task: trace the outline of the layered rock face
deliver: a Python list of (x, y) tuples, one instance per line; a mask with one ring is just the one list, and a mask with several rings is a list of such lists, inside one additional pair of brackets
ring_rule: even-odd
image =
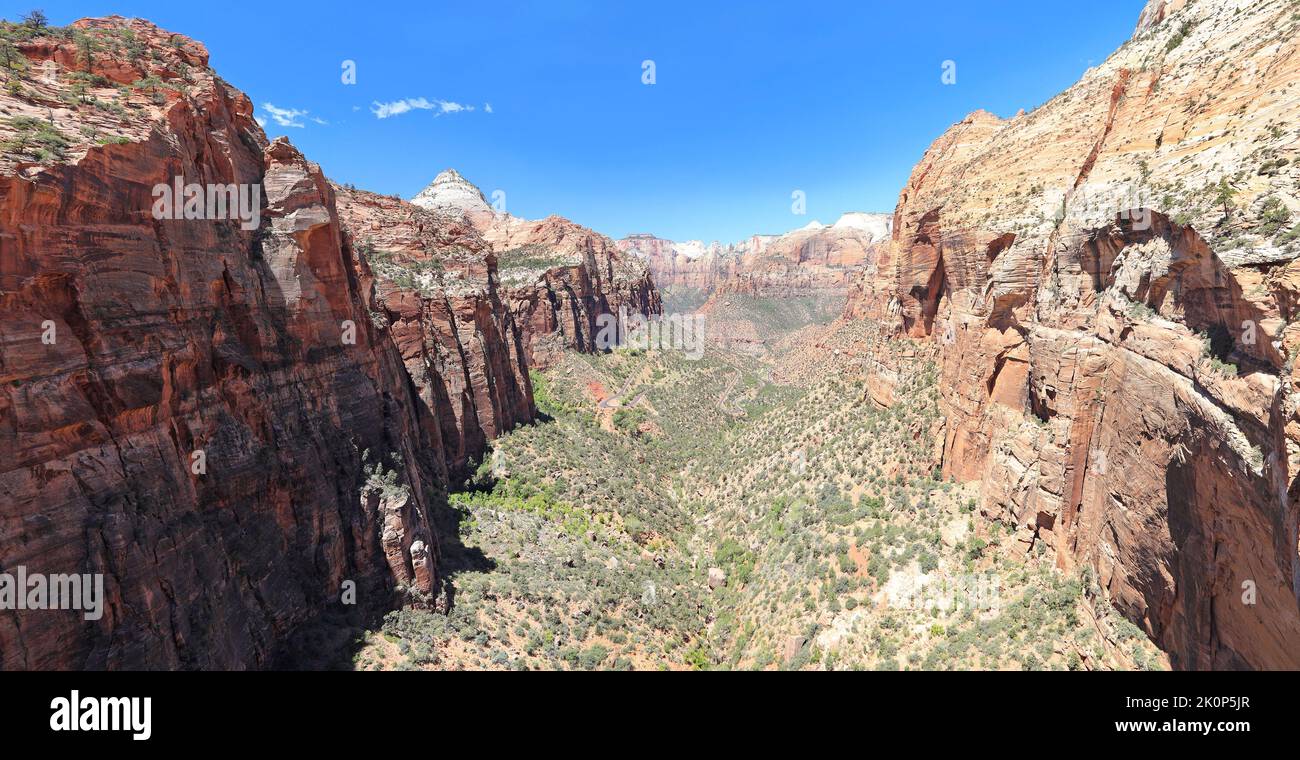
[(1293, 358), (1300, 343), (1297, 152), (1300, 94), (1299, 22), (1290, 3), (1213, 0), (1190, 3), (1153, 0), (1131, 41), (1071, 88), (1036, 111), (1008, 120), (978, 112), (950, 129), (928, 149), (899, 198), (892, 241), (853, 288), (845, 318), (874, 320), (897, 336), (931, 342), (939, 353), (947, 424), (941, 453), (944, 473), (962, 480), (983, 480), (983, 513), (1016, 526), (1030, 547), (1043, 543), (1063, 568), (1090, 566), (1116, 606), (1147, 631), (1180, 668), (1300, 668), (1300, 561), (1297, 554), (1300, 436)]
[(386, 326), (424, 405), (441, 417), (430, 435), (441, 431), (449, 470), (456, 472), (484, 450), (487, 441), (535, 416), (523, 335), (498, 294), (496, 257), (476, 229), (461, 217), (430, 211), (397, 198), (336, 186), (338, 215), (351, 241), (376, 277), (372, 305), (378, 320)]
[(1188, 0), (1155, 0), (1147, 3), (1140, 15), (1136, 29), (1136, 33), (1141, 33), (1163, 22), (1169, 14), (1181, 9), (1186, 4)]
[[(203, 46), (142, 21), (116, 18), (78, 22), (71, 30), (46, 30), (18, 44), (29, 71), (0, 96), (0, 138), (7, 142), (0, 169), (0, 566), (7, 572), (104, 574), (104, 617), (88, 622), (80, 611), (0, 610), (0, 666), (6, 668), (250, 668), (270, 664), (285, 636), (339, 601), (353, 583), (357, 605), (385, 608), (398, 588), (436, 592), (437, 545), (429, 513), (445, 500), (446, 463), (460, 461), (468, 432), (447, 427), (481, 413), (478, 389), (444, 398), (410, 382), (411, 353), (427, 344), (435, 307), (371, 285), (373, 275), (341, 234), (333, 188), (287, 141), (267, 142), (248, 99), (213, 75)], [(255, 192), (252, 218), (231, 218), (230, 207), (196, 205), (196, 218), (156, 213), (155, 185), (171, 185), (234, 184), (236, 194)], [(496, 328), (490, 309), (448, 300), (461, 335)], [(495, 400), (503, 420), (526, 413), (526, 383)], [(473, 379), (478, 363), (456, 366)], [(455, 403), (476, 405), (457, 417)]]
[(706, 244), (696, 241), (676, 242), (645, 234), (636, 234), (618, 241), (619, 248), (644, 261), (658, 286), (667, 290), (686, 289), (711, 293), (738, 270), (741, 257), (752, 251), (759, 251), (773, 240), (775, 236), (752, 236), (744, 241), (726, 247), (718, 243)]
[(476, 230), (495, 252), (501, 287), (501, 299), (521, 331), (523, 348), (529, 367), (546, 368), (556, 361), (565, 349), (597, 351), (600, 315), (636, 314), (651, 315), (662, 312), (658, 291), (646, 266), (633, 257), (622, 254), (610, 239), (557, 215), (533, 222), (491, 208), (480, 191), (454, 170), (446, 170), (410, 202), (417, 206), (461, 219)]
[[(611, 241), (561, 218), (532, 222), (491, 214), (477, 189), (453, 173), (441, 178), (433, 209), (333, 184), (284, 139), (268, 143), (247, 98), (214, 75), (203, 46), (140, 20), (82, 20), (70, 29), (7, 28), (23, 59), (0, 100), (0, 332), (0, 569), (49, 574), (103, 573), (108, 600), (102, 620), (88, 622), (80, 611), (0, 611), (0, 668), (244, 668), (271, 665), (288, 636), (350, 593), (365, 610), (413, 599), (426, 602), (440, 590), (432, 512), (445, 504), (447, 482), (482, 455), (490, 438), (535, 415), (528, 371), (566, 348), (593, 349), (599, 314), (659, 311), (658, 297), (644, 266), (618, 253)], [(175, 189), (175, 204), (160, 201), (159, 186)]]
[(619, 247), (645, 261), (658, 285), (666, 289), (687, 289), (709, 293), (777, 297), (811, 294), (845, 294), (855, 274), (872, 259), (875, 248), (889, 237), (893, 219), (887, 215), (854, 212), (845, 215), (833, 225), (823, 225), (815, 221), (800, 229), (781, 235), (755, 235), (741, 242), (724, 246), (716, 242), (708, 245), (695, 241), (677, 243), (647, 235), (633, 235), (619, 241)]

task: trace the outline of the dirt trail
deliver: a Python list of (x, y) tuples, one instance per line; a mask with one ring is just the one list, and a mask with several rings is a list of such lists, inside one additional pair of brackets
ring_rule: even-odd
[[(748, 412), (741, 406), (738, 400), (730, 397), (734, 388), (745, 375), (745, 369), (735, 368), (736, 373), (729, 381), (727, 385), (719, 394), (718, 405), (722, 411), (732, 417), (739, 418), (748, 416)], [(773, 383), (772, 377), (773, 367), (767, 364), (757, 375), (759, 384), (754, 391), (755, 397), (759, 394), (769, 385)]]
[(605, 410), (635, 405), (643, 399), (649, 389), (643, 389), (629, 402), (624, 404), (622, 400), (634, 385), (645, 384), (648, 370), (644, 370), (627, 378), (617, 392), (598, 403), (598, 409)]

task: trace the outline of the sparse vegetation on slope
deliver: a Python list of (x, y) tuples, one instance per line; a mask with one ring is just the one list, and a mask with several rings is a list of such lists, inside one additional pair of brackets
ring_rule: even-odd
[(1051, 558), (974, 514), (974, 489), (936, 480), (932, 442), (940, 424), (934, 365), (922, 363), (896, 388), (897, 403), (883, 410), (869, 402), (863, 378), (828, 376), (803, 389), (772, 383), (768, 366), (753, 357), (714, 350), (696, 363), (670, 352), (621, 351), (601, 356), (570, 354), (557, 366), (532, 378), (539, 406), (551, 419), (502, 436), (463, 491), (450, 497), (456, 541), (444, 570), (455, 590), (450, 613), (411, 609), (394, 612), (355, 657), (361, 668), (770, 669), (1165, 668), (1164, 656), (1110, 608), (1094, 578), (1056, 571)]

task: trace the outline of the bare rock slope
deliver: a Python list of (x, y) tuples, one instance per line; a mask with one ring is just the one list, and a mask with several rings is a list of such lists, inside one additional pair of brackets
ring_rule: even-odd
[(535, 415), (524, 347), (525, 337), (500, 297), (496, 257), (478, 232), (461, 218), (430, 211), (395, 198), (350, 188), (336, 188), (338, 215), (351, 241), (374, 274), (374, 305), (376, 316), (389, 331), (423, 404), (441, 416), (437, 429), (443, 433), (449, 468), (456, 472), (483, 451), (487, 441)]
[(676, 242), (645, 234), (633, 235), (618, 241), (619, 248), (646, 262), (657, 284), (664, 289), (698, 291), (701, 295), (731, 294), (778, 298), (799, 295), (825, 294), (840, 297), (847, 293), (853, 275), (871, 260), (876, 246), (888, 238), (892, 221), (888, 215), (854, 212), (843, 215), (834, 225), (824, 225), (814, 221), (802, 228), (780, 235), (754, 235), (738, 243), (723, 245), (716, 242), (707, 245), (698, 241)]
[(1072, 87), (1035, 111), (1007, 120), (979, 111), (951, 128), (928, 149), (899, 197), (892, 242), (854, 285), (845, 318), (875, 320), (895, 335), (932, 340), (942, 361), (943, 472), (964, 481), (982, 481), (982, 512), (1017, 527), (1028, 547), (1044, 543), (1063, 567), (1091, 564), (1117, 607), (1146, 630), (1181, 668), (1300, 668), (1300, 560), (1297, 556), (1300, 438), (1294, 359), (1300, 340), (1300, 239), (1297, 151), (1300, 117), (1300, 7), (1289, 0), (1152, 0), (1131, 40)]
[[(441, 496), (445, 473), (435, 419), (412, 393), (394, 343), (370, 319), (367, 273), (341, 238), (329, 182), (286, 141), (267, 142), (247, 98), (214, 75), (202, 46), (142, 21), (82, 20), (68, 30), (45, 30), (18, 45), (29, 70), (53, 70), (54, 77), (6, 74), (14, 84), (0, 100), (0, 138), (6, 139), (0, 187), (0, 566), (44, 573), (103, 573), (108, 601), (102, 619), (87, 622), (78, 610), (0, 612), (0, 664), (9, 668), (256, 667), (271, 662), (283, 635), (338, 600), (344, 580), (354, 582), (361, 603), (386, 603), (396, 585), (434, 591), (437, 547), (428, 512)], [(187, 183), (259, 186), (261, 225), (250, 231), (237, 219), (156, 219), (152, 188), (180, 177)], [(388, 489), (369, 488), (367, 468), (399, 473)]]
[[(492, 242), (469, 222), (388, 198), (334, 186), (286, 140), (267, 141), (247, 97), (212, 72), (204, 46), (140, 20), (87, 19), (65, 29), (3, 24), (6, 57), (0, 101), (0, 568), (35, 573), (102, 573), (108, 602), (102, 619), (87, 621), (80, 611), (0, 610), (0, 668), (256, 668), (275, 663), (290, 635), (338, 605), (350, 588), (359, 607), (379, 611), (404, 602), (433, 603), (441, 590), (434, 513), (445, 508), (447, 482), (483, 453), (486, 441), (535, 415), (527, 368), (552, 331), (565, 333), (559, 344), (588, 347), (595, 318), (624, 304), (653, 310), (657, 297), (643, 266), (626, 267), (596, 235), (560, 219), (522, 236), (564, 250), (565, 266), (547, 267), (523, 285), (504, 288)], [(179, 182), (254, 192), (247, 219), (217, 205), (159, 217), (154, 188)]]
[(410, 203), (446, 216), (463, 219), (493, 248), (500, 275), (502, 301), (522, 331), (524, 351), (530, 366), (544, 368), (552, 365), (566, 348), (586, 351), (597, 350), (598, 318), (602, 314), (659, 314), (662, 308), (652, 275), (642, 262), (621, 252), (610, 238), (554, 214), (542, 220), (526, 220), (490, 207), (480, 190), (453, 169), (447, 169), (413, 199)]

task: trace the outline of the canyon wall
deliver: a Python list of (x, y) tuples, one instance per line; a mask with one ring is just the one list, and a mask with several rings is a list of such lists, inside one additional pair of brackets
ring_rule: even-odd
[(938, 350), (946, 425), (941, 456), (945, 476), (983, 482), (981, 511), (1020, 530), (1028, 549), (1050, 550), (1063, 570), (1089, 566), (1117, 608), (1145, 629), (1180, 668), (1300, 668), (1300, 561), (1297, 556), (1300, 438), (1294, 359), (1300, 340), (1300, 239), (1296, 124), (1300, 122), (1300, 18), (1291, 2), (1154, 0), (1145, 11), (1133, 38), (1075, 85), (1032, 113), (1005, 120), (981, 111), (953, 126), (927, 150), (900, 196), (891, 243), (852, 288), (844, 319), (869, 319), (897, 337), (932, 342)]
[[(340, 238), (331, 189), (319, 170), (285, 141), (267, 143), (247, 98), (211, 74), (203, 47), (141, 21), (80, 21), (75, 30), (99, 41), (87, 96), (117, 102), (122, 113), (62, 97), (75, 80), (68, 69), (85, 64), (69, 34), (22, 45), (31, 66), (59, 62), (58, 79), (28, 78), (2, 101), (10, 140), (18, 113), (42, 120), (67, 143), (62, 161), (6, 150), (0, 181), (0, 563), (8, 573), (104, 573), (107, 602), (102, 619), (87, 622), (80, 611), (0, 611), (0, 664), (5, 668), (245, 668), (271, 663), (281, 637), (338, 599), (345, 580), (354, 582), (360, 602), (387, 604), (397, 584), (433, 591), (437, 552), (428, 517), (446, 482), (440, 440), (428, 409), (412, 393), (395, 347), (369, 318), (363, 268)], [(178, 178), (197, 183), (233, 183), (261, 188), (261, 226), (248, 231), (239, 220), (155, 219), (152, 188)], [(366, 465), (399, 471), (397, 485), (385, 492), (367, 488)], [(100, 124), (104, 141), (78, 126)], [(355, 341), (344, 341), (348, 323), (355, 327)]]
[(647, 234), (639, 234), (620, 239), (618, 245), (620, 249), (644, 261), (658, 286), (666, 290), (687, 289), (709, 294), (739, 269), (741, 257), (748, 251), (759, 250), (775, 237), (755, 235), (742, 242), (725, 247), (717, 243), (706, 245), (697, 241), (679, 242), (663, 239)]
[(391, 336), (422, 403), (441, 418), (430, 434), (441, 431), (448, 469), (455, 473), (484, 450), (487, 441), (535, 415), (524, 347), (527, 339), (500, 297), (495, 255), (476, 229), (460, 218), (430, 211), (392, 197), (336, 186), (338, 216), (350, 240), (375, 276), (372, 308)]
[(618, 247), (645, 262), (658, 285), (668, 291), (679, 289), (719, 295), (732, 294), (774, 298), (818, 294), (840, 297), (847, 293), (854, 275), (871, 259), (875, 248), (889, 237), (892, 219), (886, 215), (855, 212), (843, 215), (834, 225), (823, 225), (815, 221), (800, 229), (780, 235), (754, 235), (739, 243), (724, 246), (716, 242), (706, 245), (697, 241), (679, 243), (646, 235), (633, 235), (618, 241)]
[(477, 231), (493, 249), (500, 276), (501, 299), (522, 333), (522, 343), (528, 366), (543, 369), (553, 364), (566, 349), (592, 352), (609, 346), (598, 346), (600, 314), (660, 314), (662, 307), (653, 277), (644, 264), (620, 251), (611, 239), (557, 215), (530, 221), (490, 207), (480, 190), (454, 170), (446, 170), (411, 201), (413, 205), (459, 220)]
[[(527, 368), (554, 331), (561, 347), (591, 348), (591, 327), (602, 310), (654, 309), (658, 299), (645, 268), (606, 254), (560, 223), (579, 263), (547, 268), (538, 279), (504, 287), (492, 243), (472, 224), (386, 197), (334, 186), (286, 140), (267, 141), (248, 98), (215, 75), (202, 45), (143, 21), (112, 18), (81, 21), (67, 29), (3, 27), (20, 60), (5, 69), (0, 105), (0, 503), (0, 572), (103, 574), (107, 601), (102, 619), (88, 621), (81, 611), (0, 610), (0, 668), (258, 668), (276, 663), (288, 638), (353, 592), (358, 607), (376, 612), (404, 602), (432, 603), (441, 589), (433, 514), (445, 506), (447, 484), (483, 453), (487, 440), (535, 414)], [(158, 212), (155, 185), (171, 185), (234, 186), (235, 194), (213, 203)], [(250, 217), (233, 213), (242, 194)]]

